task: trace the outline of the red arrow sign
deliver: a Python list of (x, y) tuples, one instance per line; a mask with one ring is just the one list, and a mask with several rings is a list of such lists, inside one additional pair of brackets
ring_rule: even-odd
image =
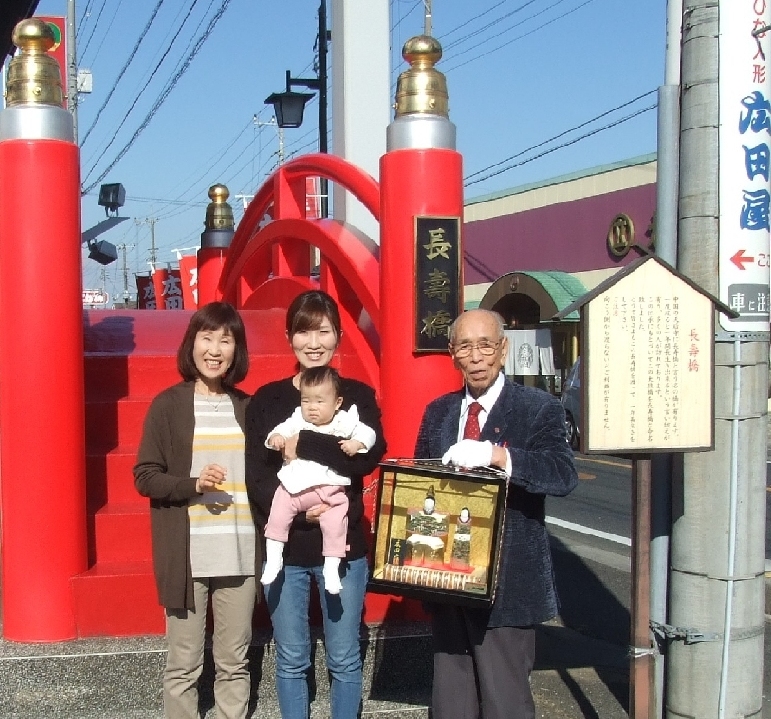
[(742, 249), (734, 253), (736, 254), (729, 259), (741, 270), (746, 270), (744, 263), (754, 263), (756, 258), (744, 255), (745, 250)]

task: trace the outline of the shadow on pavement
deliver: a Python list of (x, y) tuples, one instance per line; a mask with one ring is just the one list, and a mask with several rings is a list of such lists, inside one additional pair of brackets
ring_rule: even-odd
[[(583, 559), (572, 552), (558, 539), (552, 536), (552, 552), (561, 607), (560, 616), (563, 626), (546, 625), (539, 628), (536, 668), (552, 668), (559, 671), (577, 703), (582, 708), (584, 717), (602, 716), (588, 701), (581, 685), (565, 669), (575, 667), (591, 667), (620, 705), (628, 712), (628, 703), (630, 614), (627, 607), (629, 600), (629, 575)], [(602, 568), (602, 578), (596, 573)]]

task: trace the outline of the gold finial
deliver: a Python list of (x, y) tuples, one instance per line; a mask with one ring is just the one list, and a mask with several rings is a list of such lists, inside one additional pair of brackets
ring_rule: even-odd
[(445, 75), (434, 68), (435, 63), (442, 57), (442, 46), (433, 36), (421, 35), (409, 39), (403, 47), (402, 56), (412, 66), (400, 75), (397, 83), (396, 100), (396, 117), (418, 113), (438, 115), (448, 117), (448, 95)]
[(6, 95), (6, 103), (8, 107), (23, 104), (51, 105), (59, 107), (63, 105), (63, 94), (60, 69), (57, 61), (46, 52), (55, 45), (56, 41), (53, 31), (49, 24), (37, 18), (28, 18), (16, 24), (12, 36), (13, 43), (20, 49), (20, 53), (9, 62)]
[(218, 183), (210, 187), (208, 191), (208, 195), (211, 201), (207, 207), (205, 221), (205, 226), (206, 230), (230, 230), (234, 229), (234, 217), (232, 208), (227, 201), (229, 194), (228, 188), (223, 184)]

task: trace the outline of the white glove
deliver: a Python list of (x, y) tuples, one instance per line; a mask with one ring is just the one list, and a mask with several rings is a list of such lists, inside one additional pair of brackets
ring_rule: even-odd
[(442, 458), (442, 463), (446, 465), (451, 464), (462, 467), (467, 468), (485, 467), (490, 465), (492, 461), (493, 451), (493, 444), (489, 441), (480, 441), (464, 439), (449, 448)]

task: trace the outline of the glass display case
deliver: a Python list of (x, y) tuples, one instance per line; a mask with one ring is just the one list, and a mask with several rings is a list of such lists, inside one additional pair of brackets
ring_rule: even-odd
[(374, 528), (375, 538), (369, 587), (371, 591), (435, 601), (488, 607), (494, 599), (506, 501), (507, 478), (504, 472), (491, 469), (467, 470), (444, 466), (437, 460), (393, 460), (381, 463), (379, 489)]

